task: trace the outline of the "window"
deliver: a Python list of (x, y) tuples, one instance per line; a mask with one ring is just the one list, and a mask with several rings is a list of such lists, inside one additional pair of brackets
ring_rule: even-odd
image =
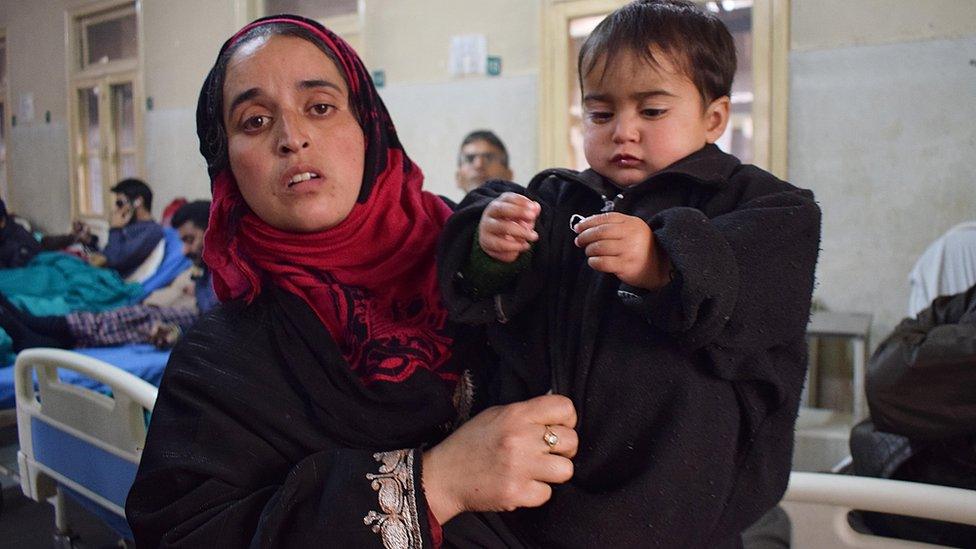
[[(736, 44), (739, 63), (733, 86), (730, 125), (717, 144), (746, 162), (753, 163), (786, 177), (786, 80), (788, 0), (725, 0), (703, 2), (704, 7), (715, 13), (728, 27)], [(625, 0), (548, 0), (545, 7), (540, 85), (540, 167), (565, 166), (581, 169), (587, 166), (583, 153), (580, 92), (576, 67), (579, 50), (591, 31), (611, 11), (624, 4)]]
[(80, 61), (82, 67), (103, 64), (125, 60), (135, 59), (137, 55), (136, 15), (134, 6), (129, 6), (121, 9), (114, 9), (106, 12), (83, 17), (80, 21)]
[(141, 130), (141, 97), (139, 55), (138, 13), (135, 2), (116, 3), (72, 14), (70, 34), (73, 44), (70, 104), (72, 116), (72, 187), (75, 213), (84, 216), (104, 216), (109, 198), (108, 189), (121, 179), (140, 176), (142, 169)]
[(707, 10), (714, 12), (731, 32), (736, 48), (738, 65), (732, 87), (730, 119), (726, 131), (717, 144), (724, 150), (738, 157), (744, 163), (754, 163), (754, 153), (752, 139), (754, 125), (752, 115), (754, 94), (752, 60), (752, 14), (753, 0), (726, 0), (722, 2), (706, 2)]

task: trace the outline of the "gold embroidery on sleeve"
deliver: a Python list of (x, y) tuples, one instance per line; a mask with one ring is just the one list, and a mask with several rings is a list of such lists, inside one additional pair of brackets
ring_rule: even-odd
[(381, 512), (371, 511), (364, 517), (364, 523), (372, 528), (372, 531), (381, 535), (385, 549), (419, 549), (423, 545), (418, 514), (413, 469), (414, 454), (412, 450), (405, 449), (374, 454), (374, 458), (381, 463), (378, 474), (366, 473), (366, 479), (372, 481), (371, 487), (377, 492)]

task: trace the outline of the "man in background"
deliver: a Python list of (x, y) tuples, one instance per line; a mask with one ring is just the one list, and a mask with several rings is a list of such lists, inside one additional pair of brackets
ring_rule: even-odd
[[(90, 262), (97, 266), (103, 266), (116, 270), (124, 278), (136, 270), (151, 253), (163, 237), (163, 229), (153, 218), (151, 212), (153, 193), (146, 183), (137, 179), (125, 179), (110, 189), (114, 196), (113, 208), (110, 218), (110, 229), (107, 243), (99, 254), (94, 254)], [(91, 235), (82, 229), (77, 241), (91, 246)]]
[(25, 266), (40, 250), (40, 244), (31, 234), (8, 216), (5, 203), (0, 199), (0, 268), (15, 268)]
[(470, 133), (463, 139), (458, 156), (458, 167), (456, 173), (456, 184), (465, 194), (477, 188), (487, 181), (493, 179), (512, 180), (513, 174), (509, 166), (508, 154), (504, 144), (491, 130), (477, 130)]
[(183, 250), (184, 255), (193, 262), (192, 278), (194, 282), (196, 306), (201, 313), (212, 309), (217, 303), (217, 299), (213, 289), (211, 275), (202, 257), (205, 233), (209, 223), (209, 213), (211, 202), (207, 200), (199, 200), (184, 205), (173, 216), (171, 223), (177, 230), (184, 245)]

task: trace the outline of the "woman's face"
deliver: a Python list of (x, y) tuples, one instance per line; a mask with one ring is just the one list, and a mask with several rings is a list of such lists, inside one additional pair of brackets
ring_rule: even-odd
[(257, 216), (275, 228), (295, 232), (312, 232), (331, 228), (346, 218), (354, 206), (362, 183), (365, 148), (364, 134), (349, 106), (348, 89), (337, 66), (315, 45), (301, 38), (286, 36), (254, 39), (242, 45), (232, 56), (227, 66), (223, 88), (224, 124), (227, 132), (229, 163), (244, 199)]

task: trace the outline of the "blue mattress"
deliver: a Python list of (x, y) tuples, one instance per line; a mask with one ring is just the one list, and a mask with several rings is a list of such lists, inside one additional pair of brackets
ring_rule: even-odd
[[(148, 344), (131, 344), (122, 346), (80, 349), (73, 349), (77, 352), (103, 361), (118, 367), (158, 387), (169, 356), (170, 350), (161, 351)], [(12, 364), (0, 369), (0, 410), (15, 408), (14, 368)], [(62, 380), (67, 382), (101, 391), (108, 391), (103, 385), (69, 370), (62, 370)]]

